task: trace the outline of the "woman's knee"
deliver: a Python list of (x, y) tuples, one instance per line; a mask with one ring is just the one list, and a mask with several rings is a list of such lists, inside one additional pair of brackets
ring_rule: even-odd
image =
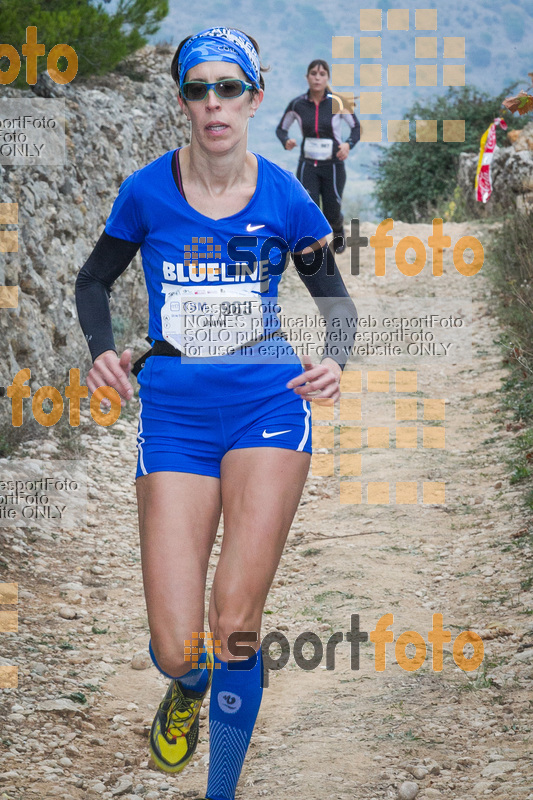
[(185, 660), (185, 639), (180, 641), (169, 636), (162, 636), (154, 635), (151, 639), (151, 656), (155, 665), (162, 672), (171, 677), (179, 677), (183, 675), (191, 669), (190, 654), (188, 657), (189, 660)]
[(235, 647), (236, 643), (249, 645), (256, 651), (259, 643), (261, 616), (262, 609), (251, 609), (247, 610), (227, 608), (218, 612), (213, 612), (210, 616), (210, 626), (215, 640), (220, 642), (222, 657), (235, 654)]

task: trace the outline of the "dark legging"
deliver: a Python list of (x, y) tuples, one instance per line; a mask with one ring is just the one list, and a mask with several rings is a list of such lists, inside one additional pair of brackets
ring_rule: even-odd
[(346, 180), (346, 173), (344, 163), (337, 161), (312, 162), (300, 159), (297, 171), (298, 178), (316, 204), (320, 206), (320, 198), (322, 198), (322, 210), (326, 218), (335, 232), (342, 232), (343, 222), (343, 215), (341, 209), (342, 195)]

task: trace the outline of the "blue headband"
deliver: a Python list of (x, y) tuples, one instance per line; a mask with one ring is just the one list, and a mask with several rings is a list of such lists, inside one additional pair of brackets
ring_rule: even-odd
[(234, 29), (219, 27), (205, 30), (191, 37), (183, 47), (180, 53), (178, 65), (179, 69), (180, 90), (183, 85), (187, 71), (200, 63), (208, 61), (218, 61), (234, 63), (238, 64), (252, 84), (258, 89), (260, 88), (260, 62), (257, 52), (249, 38), (244, 34)]

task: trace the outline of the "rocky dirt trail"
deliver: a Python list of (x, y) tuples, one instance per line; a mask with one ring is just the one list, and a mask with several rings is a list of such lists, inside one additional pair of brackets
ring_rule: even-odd
[[(348, 425), (339, 418), (315, 424), (336, 429), (335, 476), (310, 476), (268, 601), (263, 634), (278, 629), (292, 642), (306, 630), (315, 633), (324, 645), (324, 659), (312, 672), (298, 667), (292, 654), (286, 668), (272, 673), (236, 797), (291, 797), (373, 800), (382, 799), (524, 800), (533, 798), (533, 762), (531, 756), (531, 679), (533, 675), (531, 552), (523, 543), (528, 531), (518, 492), (510, 483), (506, 461), (515, 432), (501, 427), (501, 354), (494, 342), (498, 333), (483, 271), (471, 279), (459, 275), (446, 252), (443, 278), (433, 278), (428, 265), (417, 278), (404, 277), (388, 259), (385, 279), (374, 276), (372, 249), (361, 250), (361, 276), (351, 276), (348, 252), (338, 260), (362, 319), (377, 302), (391, 303), (419, 318), (430, 299), (436, 308), (459, 297), (464, 311), (472, 297), (472, 359), (430, 357), (424, 361), (358, 357), (349, 369), (362, 372), (362, 392), (342, 396), (362, 401), (362, 435), (362, 474), (350, 481), (362, 483), (362, 503), (340, 503), (339, 434)], [(142, 591), (133, 477), (135, 462), (135, 408), (106, 430), (89, 421), (70, 440), (75, 453), (62, 451), (52, 429), (44, 442), (27, 443), (21, 452), (48, 459), (51, 471), (58, 456), (88, 463), (88, 520), (67, 527), (3, 526), (0, 580), (19, 583), (18, 633), (3, 633), (2, 663), (19, 665), (19, 687), (0, 691), (1, 744), (0, 797), (15, 800), (25, 798), (162, 800), (196, 796), (205, 790), (208, 755), (206, 710), (197, 755), (182, 776), (168, 776), (150, 768), (146, 733), (166, 685), (147, 658), (148, 631)], [(337, 645), (334, 670), (326, 669), (326, 643), (333, 632), (348, 632), (352, 615), (359, 615), (360, 631), (371, 632), (384, 614), (393, 614), (394, 643), (387, 643), (385, 669), (376, 671), (374, 643), (361, 643), (359, 669), (352, 669), (347, 639)], [(451, 643), (444, 643), (442, 671), (432, 670), (431, 615), (440, 613), (453, 641), (463, 631), (477, 631), (484, 643), (484, 658), (477, 671), (465, 672), (455, 664)], [(426, 643), (426, 661), (414, 672), (402, 667), (395, 658), (396, 640), (405, 631), (416, 631)], [(282, 297), (294, 313), (313, 308), (297, 275), (286, 275)], [(395, 448), (396, 425), (417, 427), (418, 448)], [(395, 481), (417, 483), (417, 504), (395, 503)], [(367, 483), (390, 483), (390, 503), (367, 503)], [(445, 399), (445, 421), (425, 421), (423, 400)], [(396, 423), (397, 398), (415, 398), (415, 421)], [(468, 233), (486, 242), (487, 228), (448, 224), (445, 231), (455, 240)], [(445, 426), (445, 448), (423, 448), (423, 428), (434, 429)], [(422, 484), (445, 482), (445, 502), (423, 502)], [(426, 243), (431, 226), (395, 224), (394, 238), (413, 234)], [(417, 385), (405, 394), (396, 392), (395, 371), (416, 371)], [(389, 448), (367, 446), (367, 428), (390, 429)], [(377, 391), (369, 372), (388, 372), (389, 391)], [(376, 226), (362, 225), (362, 235), (372, 236)], [(407, 646), (406, 657), (414, 656), (414, 645)]]

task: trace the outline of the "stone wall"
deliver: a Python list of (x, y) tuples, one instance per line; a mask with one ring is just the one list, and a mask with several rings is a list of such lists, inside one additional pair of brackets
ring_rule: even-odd
[[(493, 193), (486, 205), (489, 213), (491, 207), (497, 206), (501, 207), (522, 210), (533, 207), (533, 122), (520, 131), (511, 131), (508, 135), (510, 146), (502, 148), (498, 147), (495, 151), (491, 170), (493, 189)], [(478, 154), (462, 153), (460, 157), (458, 178), (458, 182), (464, 196), (474, 198), (475, 178), (478, 160)]]
[[(62, 87), (45, 78), (34, 89), (42, 96), (63, 96), (66, 102), (66, 157), (64, 167), (0, 166), (1, 202), (19, 203), (18, 239), (19, 252), (0, 255), (0, 285), (18, 285), (19, 304), (17, 309), (0, 309), (0, 384), (6, 386), (18, 369), (29, 367), (32, 371), (32, 387), (40, 386), (54, 380), (64, 381), (70, 367), (86, 369), (90, 362), (87, 347), (77, 321), (74, 293), (75, 276), (100, 235), (121, 182), (133, 171), (187, 140), (188, 124), (177, 103), (176, 90), (169, 73), (173, 49), (146, 47), (122, 65), (122, 72)], [(118, 343), (132, 345), (138, 351), (147, 332), (147, 304), (140, 260), (138, 255), (112, 291), (112, 308)], [(1, 96), (34, 97), (33, 91), (4, 88)], [(124, 73), (144, 75), (144, 81), (133, 80)]]

